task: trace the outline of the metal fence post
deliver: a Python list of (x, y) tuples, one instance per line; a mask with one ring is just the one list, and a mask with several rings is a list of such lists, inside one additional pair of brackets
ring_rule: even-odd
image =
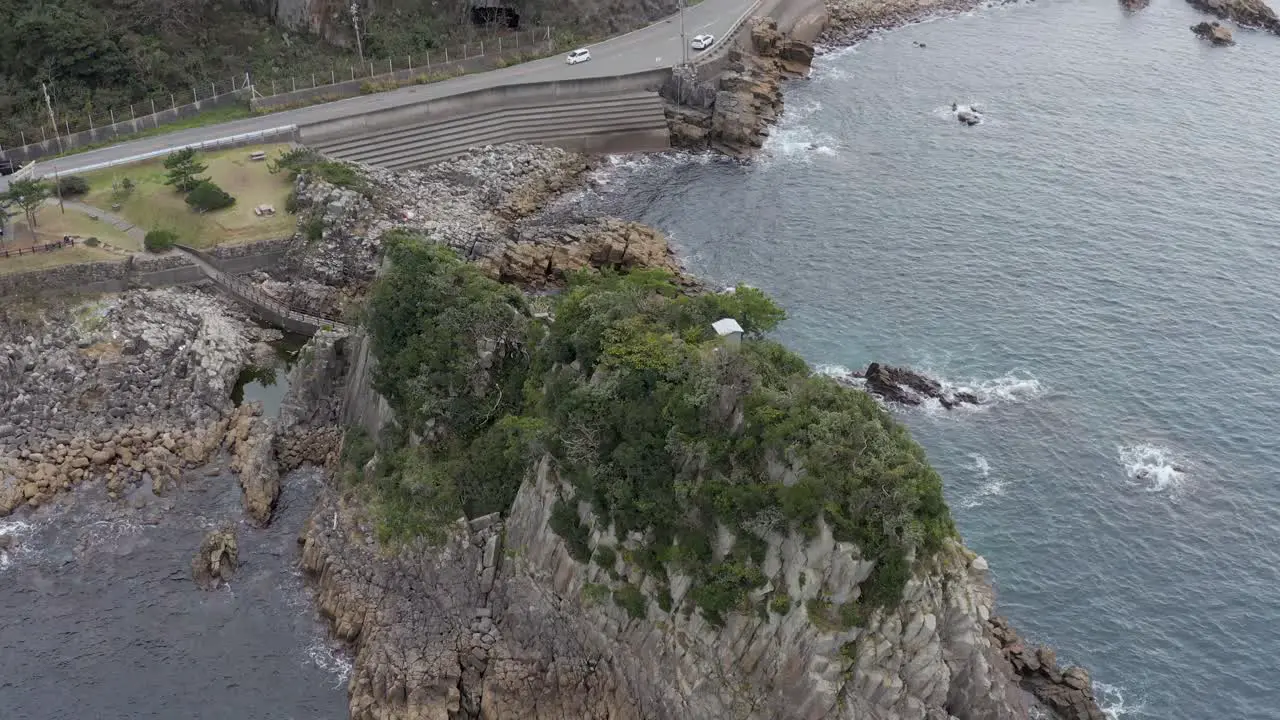
[(213, 97), (217, 97), (216, 84), (211, 82), (211, 92)]
[(353, 66), (349, 66), (349, 68), (351, 72), (351, 79), (353, 80), (355, 79), (354, 70)]
[(91, 112), (90, 112), (88, 116), (90, 127), (91, 132), (95, 131), (95, 127), (93, 123)]
[(463, 51), (464, 60), (468, 59), (467, 58), (467, 45), (468, 44), (464, 43), (463, 48), (462, 47)]
[(197, 103), (199, 102), (198, 95), (194, 86), (192, 87), (193, 95), (193, 103)]
[(276, 83), (276, 82), (273, 78), (272, 81), (272, 94), (273, 96), (277, 94)]
[(426, 60), (426, 66), (429, 72), (431, 63), (430, 62), (430, 55), (429, 51), (427, 51)]
[(153, 117), (156, 113), (154, 99), (150, 99), (151, 107)]
[(388, 61), (389, 74), (394, 74), (393, 63), (392, 65), (392, 60), (389, 56)]
[(291, 78), (292, 86), (292, 90), (296, 92), (297, 89), (296, 84), (296, 78)]
[(27, 144), (25, 140), (25, 133), (24, 131), (20, 131), (20, 138), (23, 146), (24, 148)]
[(130, 112), (131, 120), (137, 121), (136, 120), (136, 115), (134, 111), (134, 108), (133, 104), (130, 104)]
[(449, 62), (449, 57), (448, 50), (447, 46), (444, 50), (445, 59), (445, 63), (448, 64)]
[(332, 69), (331, 70), (331, 84), (336, 84), (336, 71)]
[(369, 66), (370, 78), (374, 77), (375, 75), (374, 65), (372, 60), (369, 61)]
[(172, 93), (170, 93), (171, 103), (171, 109), (172, 109), (176, 111), (176, 102)]
[(114, 116), (114, 110), (109, 108), (109, 111), (113, 128), (116, 124), (116, 123)]
[(314, 72), (311, 76), (311, 77), (313, 84), (313, 89), (317, 87), (316, 78)]
[(408, 69), (411, 73), (413, 68), (412, 65), (412, 57), (411, 55), (407, 55), (408, 67)]

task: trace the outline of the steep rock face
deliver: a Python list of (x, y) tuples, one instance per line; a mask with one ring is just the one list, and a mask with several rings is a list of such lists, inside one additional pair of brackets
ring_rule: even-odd
[[(522, 27), (551, 26), (598, 32), (615, 33), (631, 29), (674, 13), (678, 8), (677, 0), (517, 0), (503, 4), (519, 12)], [(355, 45), (348, 0), (241, 0), (242, 6), (289, 29), (318, 35), (331, 44), (342, 46)], [(452, 28), (466, 22), (468, 4), (455, 2), (442, 3), (431, 0), (360, 0), (361, 14), (365, 17), (393, 23), (397, 17), (429, 18), (437, 21), (435, 25), (442, 28)]]
[[(508, 561), (503, 570), (503, 661), (494, 662), (486, 679), (485, 698), (517, 695), (524, 686), (505, 687), (503, 678), (526, 676), (537, 665), (562, 657), (548, 637), (575, 637), (576, 645), (606, 655), (616, 675), (614, 695), (631, 697), (641, 717), (723, 717), (793, 719), (885, 717), (922, 718), (964, 718), (1010, 718), (1026, 716), (1014, 679), (985, 626), (993, 601), (992, 591), (971, 555), (958, 546), (950, 549), (938, 572), (910, 581), (902, 605), (893, 612), (874, 614), (862, 628), (843, 629), (827, 615), (826, 609), (857, 597), (857, 586), (873, 568), (850, 545), (833, 541), (825, 527), (812, 542), (795, 535), (771, 538), (764, 568), (771, 581), (756, 597), (789, 597), (787, 604), (770, 602), (767, 614), (731, 614), (723, 628), (712, 626), (696, 612), (688, 615), (679, 610), (689, 579), (671, 576), (672, 612), (664, 612), (655, 601), (646, 602), (644, 619), (635, 620), (618, 604), (592, 600), (610, 580), (608, 569), (576, 562), (548, 524), (553, 504), (563, 490), (546, 464), (522, 487), (507, 522)], [(619, 577), (652, 592), (653, 582), (622, 562)], [(616, 538), (596, 529), (593, 543), (616, 544)]]
[[(321, 501), (302, 537), (302, 567), (317, 581), (319, 610), (331, 621), (335, 636), (355, 644), (355, 657), (349, 687), (349, 707), (351, 720), (441, 720), (476, 716), (475, 690), (497, 633), (488, 603), (498, 556), (499, 528), (492, 524), (459, 522), (439, 547), (408, 547), (389, 559), (379, 546), (361, 509), (332, 496)], [(464, 702), (472, 707), (465, 713)]]
[(534, 225), (516, 231), (513, 242), (497, 247), (493, 253), (477, 259), (478, 264), (491, 276), (505, 282), (511, 282), (527, 287), (536, 287), (557, 282), (568, 272), (591, 267), (644, 267), (677, 270), (678, 264), (665, 237), (660, 231), (638, 223), (610, 218), (596, 218), (576, 223), (550, 227)]
[(1198, 9), (1224, 19), (1229, 19), (1244, 27), (1263, 29), (1280, 35), (1280, 20), (1272, 9), (1262, 0), (1188, 0), (1189, 3)]
[(751, 52), (745, 53), (733, 48), (728, 53), (728, 68), (710, 81), (702, 82), (687, 76), (675, 76), (662, 91), (670, 103), (667, 115), (673, 146), (694, 149), (709, 147), (732, 155), (743, 156), (760, 147), (783, 108), (782, 80), (805, 75), (814, 55), (810, 45), (786, 38), (778, 32), (776, 21), (767, 17), (751, 20)]
[(291, 470), (306, 462), (328, 466), (335, 458), (341, 443), (340, 418), (342, 392), (348, 368), (348, 338), (344, 335), (328, 332), (319, 332), (299, 351), (299, 360), (290, 371), (289, 390), (282, 402), (276, 424), (277, 435), (276, 454), (279, 465), (286, 470)]

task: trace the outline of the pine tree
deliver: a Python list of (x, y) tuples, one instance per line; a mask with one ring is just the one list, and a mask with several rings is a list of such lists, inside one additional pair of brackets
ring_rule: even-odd
[(186, 148), (169, 154), (164, 161), (168, 177), (165, 183), (173, 186), (180, 192), (187, 193), (203, 180), (198, 175), (206, 170), (207, 166), (199, 162), (194, 148)]

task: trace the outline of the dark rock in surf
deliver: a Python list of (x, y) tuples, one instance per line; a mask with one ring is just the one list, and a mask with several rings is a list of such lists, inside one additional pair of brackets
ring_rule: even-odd
[(1191, 27), (1192, 32), (1199, 37), (1208, 41), (1215, 46), (1229, 46), (1235, 44), (1230, 29), (1216, 22), (1202, 22)]
[(206, 590), (214, 590), (223, 582), (229, 581), (238, 563), (238, 547), (234, 530), (229, 527), (213, 531), (206, 535), (198, 552), (192, 560), (192, 575), (197, 585)]
[(1244, 27), (1267, 30), (1280, 35), (1280, 20), (1272, 9), (1262, 0), (1186, 0), (1194, 7), (1222, 19), (1229, 19)]
[(919, 405), (928, 399), (936, 399), (945, 409), (951, 409), (957, 406), (969, 404), (973, 405), (980, 404), (980, 400), (975, 394), (967, 392), (946, 392), (939, 382), (913, 370), (883, 365), (872, 362), (863, 373), (853, 373), (866, 381), (866, 390), (888, 402), (914, 406)]
[(1149, 5), (1149, 0), (1119, 0), (1121, 7), (1128, 12), (1135, 12), (1145, 8)]
[(989, 619), (988, 628), (1002, 655), (1009, 661), (1023, 686), (1058, 717), (1064, 720), (1105, 720), (1105, 716), (1094, 697), (1091, 680), (1087, 671), (1079, 667), (1058, 668), (1055, 653), (1049, 647), (1033, 647), (1025, 643), (1003, 617), (994, 616)]

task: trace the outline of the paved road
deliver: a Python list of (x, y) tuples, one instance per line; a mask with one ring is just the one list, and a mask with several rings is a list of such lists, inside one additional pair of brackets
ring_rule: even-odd
[[(589, 46), (593, 57), (591, 61), (571, 66), (566, 64), (562, 55), (483, 73), (478, 73), (427, 85), (413, 86), (390, 92), (357, 97), (309, 107), (131, 141), (53, 161), (37, 163), (36, 174), (51, 174), (55, 163), (59, 172), (66, 173), (94, 164), (166, 148), (296, 124), (303, 125), (505, 84), (537, 82), (616, 75), (662, 67), (670, 67), (682, 61), (681, 23), (678, 15), (633, 32)], [(684, 12), (684, 28), (686, 41), (701, 33), (712, 33), (719, 40), (752, 5), (754, 0), (703, 0)], [(0, 178), (0, 191), (8, 187), (7, 178)], [(689, 48), (689, 56), (692, 60), (698, 53)]]

